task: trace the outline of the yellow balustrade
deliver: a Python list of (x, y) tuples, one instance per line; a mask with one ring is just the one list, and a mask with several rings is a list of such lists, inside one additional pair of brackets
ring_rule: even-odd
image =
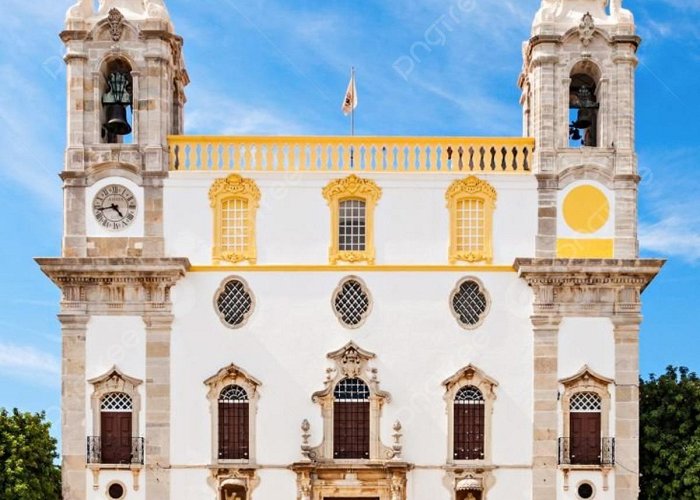
[(222, 171), (245, 172), (255, 171), (310, 172), (473, 172), (519, 174), (530, 173), (535, 140), (528, 138), (394, 137), (353, 137), (275, 136), (263, 137), (169, 136), (170, 169), (178, 171)]

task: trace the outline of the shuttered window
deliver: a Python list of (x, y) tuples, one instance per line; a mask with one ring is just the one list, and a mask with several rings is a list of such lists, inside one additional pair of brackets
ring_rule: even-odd
[(246, 391), (238, 385), (229, 385), (221, 391), (218, 402), (218, 458), (223, 460), (244, 459), (249, 459), (249, 400)]
[(334, 447), (334, 458), (343, 459), (369, 459), (370, 404), (369, 399), (370, 394), (368, 386), (360, 378), (348, 378), (340, 381), (334, 391), (334, 435), (333, 439)]
[(485, 425), (484, 421), (485, 411), (485, 404), (482, 392), (474, 386), (467, 386), (460, 389), (455, 396), (454, 405), (454, 460), (480, 460), (484, 458)]

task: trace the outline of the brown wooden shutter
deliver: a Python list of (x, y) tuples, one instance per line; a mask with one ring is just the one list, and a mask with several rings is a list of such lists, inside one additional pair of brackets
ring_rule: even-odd
[(572, 464), (579, 464), (594, 465), (600, 463), (601, 447), (601, 416), (600, 412), (570, 412), (571, 439), (570, 456)]
[(115, 412), (101, 411), (101, 443), (102, 463), (109, 464), (120, 464), (131, 463), (132, 419), (132, 412)]
[(370, 409), (369, 402), (354, 402), (340, 401), (334, 403), (334, 458), (361, 459), (369, 459), (369, 430), (370, 424), (369, 419)]
[(484, 401), (455, 401), (454, 406), (454, 427), (453, 432), (454, 436), (453, 445), (454, 443), (453, 458), (457, 460), (479, 460), (484, 458), (485, 425), (484, 418), (485, 414), (484, 409)]
[(219, 415), (218, 428), (219, 438), (219, 448), (218, 455), (219, 459), (249, 459), (249, 405), (247, 401), (243, 402), (219, 401), (218, 405)]

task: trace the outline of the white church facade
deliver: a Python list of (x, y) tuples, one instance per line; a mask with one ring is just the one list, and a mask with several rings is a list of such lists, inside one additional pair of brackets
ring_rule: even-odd
[(358, 500), (632, 500), (638, 498), (638, 348), (642, 293), (664, 262), (639, 258), (637, 235), (638, 172), (634, 133), (634, 79), (639, 41), (631, 13), (613, 0), (543, 0), (523, 49), (522, 88), (523, 135), (511, 138), (427, 137), (208, 137), (184, 135), (185, 88), (189, 83), (181, 46), (163, 0), (84, 0), (70, 8), (61, 37), (67, 48), (68, 132), (63, 179), (65, 208), (62, 256), (36, 259), (44, 272), (62, 290), (62, 465), (65, 500)]

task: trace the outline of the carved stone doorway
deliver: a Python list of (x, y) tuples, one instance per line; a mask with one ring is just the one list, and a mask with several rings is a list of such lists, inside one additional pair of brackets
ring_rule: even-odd
[(222, 487), (220, 500), (248, 500), (246, 489), (244, 486), (236, 485), (226, 485)]
[(461, 491), (457, 493), (456, 500), (483, 500), (482, 492), (478, 491)]

